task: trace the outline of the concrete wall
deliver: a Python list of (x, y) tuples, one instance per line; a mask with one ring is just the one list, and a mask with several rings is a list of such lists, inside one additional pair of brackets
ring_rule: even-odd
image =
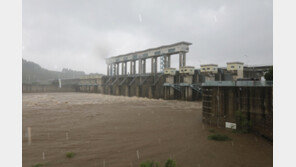
[[(166, 75), (162, 75), (159, 73), (155, 75), (145, 75), (141, 76), (137, 75), (131, 76), (133, 75), (121, 76), (123, 75), (113, 76), (103, 76), (99, 78), (91, 79), (82, 79), (79, 83), (79, 90), (77, 91), (86, 92), (101, 93), (105, 94), (121, 96), (132, 96), (152, 98), (160, 98), (170, 100), (176, 99), (177, 100), (187, 100), (189, 101), (196, 100), (200, 101), (202, 99), (201, 92), (198, 91), (189, 86), (181, 86), (178, 88), (170, 86), (164, 86), (164, 83), (176, 84), (185, 83), (199, 85), (204, 82), (209, 80), (214, 81), (229, 80), (231, 81), (235, 79), (233, 72), (229, 72), (225, 69), (219, 69), (217, 73), (203, 73), (199, 70), (194, 70), (194, 75), (190, 74), (179, 73), (179, 71), (176, 71), (175, 75), (168, 74)], [(92, 84), (97, 86), (92, 87)]]
[[(174, 83), (175, 79), (174, 80), (175, 76), (167, 75), (158, 75), (154, 76), (150, 75), (152, 76), (120, 76), (111, 78), (106, 76), (104, 80), (105, 81), (99, 81), (97, 82), (102, 83), (95, 87), (93, 89), (92, 86), (86, 85), (79, 85), (78, 91), (83, 92), (90, 92), (106, 94), (112, 95), (123, 96), (128, 96), (132, 97), (132, 96), (152, 98), (159, 99), (166, 99), (165, 94), (166, 89), (163, 84), (167, 82)], [(173, 88), (168, 88), (169, 93), (169, 97), (171, 97), (167, 99), (175, 99), (176, 96), (174, 92)]]
[(78, 87), (77, 87), (73, 85), (71, 86), (72, 85), (63, 86), (60, 88), (56, 85), (37, 85), (23, 84), (22, 87), (22, 92), (25, 93), (29, 93), (46, 92), (74, 92), (78, 90)]
[(162, 75), (159, 73), (155, 75), (145, 75), (141, 76), (137, 75), (131, 76), (133, 75), (124, 76), (120, 75), (116, 76), (104, 76), (99, 78), (91, 79), (82, 79), (78, 82), (80, 86), (78, 91), (83, 92), (98, 93), (121, 96), (132, 96), (152, 98), (160, 98), (170, 100), (176, 99), (177, 100), (185, 100), (190, 101), (195, 100), (200, 101), (202, 98), (200, 92), (193, 88), (189, 86), (171, 87), (173, 86), (164, 86), (164, 83), (176, 84), (185, 83), (199, 85), (206, 81), (235, 80), (233, 72), (229, 72), (225, 69), (223, 70), (219, 69), (218, 73), (203, 73), (199, 70), (195, 70), (193, 75), (186, 74), (182, 73), (180, 75), (179, 71), (176, 71), (175, 75)]
[(241, 111), (251, 123), (251, 131), (255, 133), (263, 136), (271, 140), (273, 139), (273, 87), (203, 87), (203, 121), (208, 124), (221, 127), (225, 127), (225, 122), (230, 122), (237, 123), (236, 112)]

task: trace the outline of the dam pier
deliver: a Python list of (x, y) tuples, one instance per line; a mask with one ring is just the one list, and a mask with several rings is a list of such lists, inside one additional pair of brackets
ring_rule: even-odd
[[(106, 59), (107, 67), (107, 75), (97, 78), (87, 78), (83, 79), (79, 82), (78, 91), (85, 92), (94, 92), (112, 95), (135, 96), (140, 97), (155, 98), (172, 99), (193, 100), (193, 98), (201, 98), (200, 91), (202, 86), (193, 80), (197, 81), (194, 77), (194, 67), (190, 66), (186, 66), (186, 55), (189, 51), (189, 46), (192, 44), (188, 42), (179, 42), (174, 44), (162, 46), (156, 48), (152, 48), (141, 51), (126, 54), (108, 58)], [(179, 56), (179, 72), (175, 68), (171, 67), (171, 56)], [(147, 73), (147, 61), (151, 61), (150, 73)]]

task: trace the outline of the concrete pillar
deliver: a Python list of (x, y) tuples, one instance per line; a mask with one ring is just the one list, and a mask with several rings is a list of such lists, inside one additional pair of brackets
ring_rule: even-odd
[(143, 62), (143, 69), (142, 70), (143, 74), (146, 74), (146, 59), (144, 59)]
[(131, 74), (133, 74), (133, 61), (129, 62), (131, 63)]
[(134, 61), (130, 62), (132, 63), (132, 74), (134, 74)]
[(136, 74), (136, 61), (133, 61), (133, 74)]
[(129, 86), (125, 86), (125, 96), (129, 96), (129, 91), (130, 87)]
[(186, 66), (186, 53), (184, 51), (183, 55), (183, 59), (182, 64), (183, 62), (183, 67)]
[(116, 64), (117, 68), (117, 72), (116, 70), (117, 75), (119, 75), (119, 63)]
[(121, 75), (126, 75), (126, 62), (123, 62), (122, 65), (124, 66), (123, 69), (123, 74)]
[[(190, 100), (188, 101), (192, 100), (192, 88), (188, 86), (185, 87), (185, 93), (184, 91), (185, 95), (185, 100)], [(186, 77), (185, 75), (183, 79), (185, 80), (183, 82), (188, 84), (192, 84), (192, 82), (193, 76), (189, 75), (186, 75)]]
[(182, 67), (183, 63), (182, 64), (183, 59), (182, 55), (183, 57), (182, 52), (180, 52), (179, 55), (179, 67)]
[(114, 67), (114, 75), (117, 75), (117, 64), (115, 62)]
[(124, 75), (127, 75), (127, 62), (124, 62)]
[(130, 61), (130, 75), (132, 75), (132, 71), (133, 69), (132, 65), (132, 61)]
[(112, 64), (112, 68), (113, 66), (112, 71), (113, 75), (116, 75), (116, 64)]
[(151, 58), (151, 74), (155, 73), (154, 72), (154, 58)]
[(190, 87), (186, 87), (185, 95), (186, 99), (186, 100), (191, 101), (192, 99), (192, 88)]
[(124, 75), (124, 63), (122, 61), (121, 66), (121, 75)]
[(165, 68), (168, 68), (168, 59), (169, 55), (166, 55), (165, 64)]
[(113, 66), (113, 71), (112, 69), (113, 73), (112, 71), (114, 77), (116, 74), (116, 64), (111, 65)]
[(141, 74), (145, 73), (144, 72), (144, 59), (142, 59), (141, 62)]
[(142, 96), (140, 94), (140, 92), (141, 87), (140, 86), (136, 86), (136, 96), (138, 97)]
[(167, 68), (170, 68), (171, 64), (171, 55), (168, 55), (167, 57), (168, 59), (167, 64)]
[(167, 55), (162, 56), (164, 57), (164, 63), (163, 61), (164, 64), (163, 65), (165, 69), (167, 66)]
[[(165, 95), (165, 99), (174, 99), (174, 89), (171, 87), (165, 87), (165, 93), (164, 97)], [(174, 76), (169, 75), (169, 76), (166, 77), (166, 83), (174, 84)]]
[(122, 65), (124, 66), (123, 69), (123, 75), (126, 75), (126, 62), (123, 62)]
[(155, 57), (155, 74), (157, 74), (157, 65), (158, 65), (157, 61), (157, 57)]
[(115, 89), (115, 95), (120, 95), (120, 86), (116, 86)]
[(148, 98), (154, 98), (153, 95), (153, 90), (152, 86), (149, 87)]
[(138, 74), (142, 74), (142, 61), (143, 60), (139, 59), (138, 64)]
[(133, 62), (134, 61), (130, 61), (130, 73), (132, 76), (133, 66), (133, 64), (132, 66)]

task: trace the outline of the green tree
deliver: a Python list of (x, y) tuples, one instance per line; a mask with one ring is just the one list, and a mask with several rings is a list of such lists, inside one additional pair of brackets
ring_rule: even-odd
[(264, 75), (265, 80), (269, 81), (273, 81), (273, 67), (271, 67)]

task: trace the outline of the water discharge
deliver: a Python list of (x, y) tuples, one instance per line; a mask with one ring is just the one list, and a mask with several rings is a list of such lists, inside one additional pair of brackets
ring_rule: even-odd
[[(50, 166), (70, 167), (71, 166), (90, 166), (121, 167), (132, 166), (137, 167), (142, 161), (151, 160), (158, 161), (162, 163), (170, 157), (174, 158), (180, 166), (189, 167), (203, 166), (212, 167), (220, 166), (224, 167), (233, 166), (272, 166), (273, 148), (272, 144), (260, 137), (250, 134), (236, 134), (222, 128), (214, 128), (202, 123), (202, 113), (201, 102), (169, 101), (134, 97), (114, 96), (90, 93), (29, 93), (23, 95), (23, 166), (30, 166), (40, 163)], [(222, 142), (208, 140), (207, 137), (211, 134), (210, 129), (216, 132), (228, 135), (233, 140)], [(76, 155), (69, 160), (65, 156), (67, 152), (72, 152)], [(30, 135), (30, 144), (27, 140)]]

